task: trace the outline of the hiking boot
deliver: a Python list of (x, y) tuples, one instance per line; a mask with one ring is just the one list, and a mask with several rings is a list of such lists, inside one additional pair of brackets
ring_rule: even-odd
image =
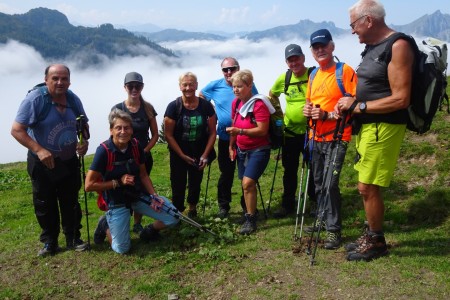
[(293, 209), (287, 209), (283, 207), (280, 207), (279, 209), (272, 214), (273, 218), (274, 218), (278, 219), (287, 217), (295, 212), (294, 211)]
[(187, 214), (187, 218), (188, 217), (192, 219), (193, 218), (197, 218), (198, 215), (197, 210), (189, 210)]
[(143, 227), (141, 223), (137, 223), (133, 225), (133, 232), (139, 234), (143, 229)]
[[(242, 225), (243, 224), (245, 223), (247, 219), (246, 218), (247, 211), (245, 211), (247, 210), (243, 211), (240, 218), (237, 222), (237, 223)], [(257, 208), (254, 215), (256, 219), (257, 221), (259, 217), (259, 211)]]
[(229, 214), (229, 210), (228, 210), (224, 208), (219, 208), (219, 213), (218, 211), (217, 217), (221, 219), (227, 218)]
[(106, 237), (106, 231), (109, 227), (108, 226), (107, 220), (105, 215), (104, 215), (99, 218), (99, 219), (97, 227), (95, 230), (94, 235), (94, 243), (97, 244), (102, 244), (104, 241)]
[(53, 256), (54, 255), (58, 252), (62, 250), (61, 249), (58, 245), (59, 244), (45, 243), (43, 248), (38, 252), (38, 256), (43, 257), (49, 256), (49, 255)]
[(253, 233), (257, 229), (256, 222), (256, 217), (255, 215), (245, 214), (246, 221), (245, 221), (240, 230), (240, 234), (245, 235)]
[(330, 250), (336, 249), (340, 247), (341, 241), (341, 233), (339, 232), (333, 232), (327, 231), (327, 236), (324, 242), (324, 248)]
[(151, 242), (159, 240), (161, 237), (158, 230), (155, 229), (152, 224), (151, 224), (146, 227), (140, 232), (140, 239), (144, 241), (145, 242)]
[[(307, 233), (311, 233), (315, 232), (319, 230), (319, 226), (320, 222), (319, 220), (316, 220), (315, 225), (314, 223), (310, 226), (306, 226), (304, 229), (305, 232)], [(320, 228), (321, 231), (325, 229), (326, 225), (325, 221), (322, 221)]]
[(352, 251), (347, 254), (347, 261), (370, 261), (389, 254), (386, 243), (385, 238), (383, 234), (373, 234), (369, 233), (367, 236), (367, 240), (364, 243), (357, 247), (355, 251)]
[(364, 223), (364, 227), (362, 236), (360, 237), (354, 242), (349, 243), (344, 246), (345, 250), (348, 252), (354, 251), (362, 244), (367, 242), (369, 229), (367, 221)]

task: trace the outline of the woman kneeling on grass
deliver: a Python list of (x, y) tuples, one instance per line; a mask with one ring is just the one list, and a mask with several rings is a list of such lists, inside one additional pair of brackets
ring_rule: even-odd
[[(164, 228), (178, 223), (178, 219), (166, 213), (164, 208), (171, 208), (175, 209), (168, 199), (157, 195), (145, 167), (144, 150), (131, 139), (133, 133), (131, 116), (127, 113), (115, 108), (109, 113), (109, 119), (111, 138), (97, 148), (93, 161), (87, 175), (85, 185), (86, 191), (93, 191), (102, 192), (108, 207), (106, 215), (101, 217), (94, 234), (94, 243), (101, 244), (107, 236), (113, 251), (122, 254), (128, 252), (131, 246), (130, 235), (130, 209), (157, 220), (142, 231), (140, 235), (141, 239), (148, 241), (155, 240), (159, 237), (159, 231)], [(139, 201), (139, 199), (151, 199), (151, 203)], [(108, 159), (110, 164), (108, 168)]]
[(269, 130), (270, 113), (276, 112), (267, 97), (259, 94), (252, 97), (253, 74), (248, 70), (244, 70), (234, 73), (231, 79), (234, 93), (236, 97), (232, 103), (232, 127), (228, 127), (226, 130), (230, 135), (230, 141), (229, 150), (231, 160), (234, 160), (237, 153), (238, 172), (238, 176), (242, 183), (246, 207), (245, 222), (242, 226), (240, 232), (242, 234), (250, 234), (256, 230), (256, 207), (257, 189), (256, 184), (259, 178), (263, 173), (269, 161), (271, 148), (268, 131)]

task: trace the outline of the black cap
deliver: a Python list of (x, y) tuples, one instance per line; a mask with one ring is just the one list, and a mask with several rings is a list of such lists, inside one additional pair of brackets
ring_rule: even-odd
[(300, 46), (295, 44), (289, 44), (285, 49), (285, 59), (287, 59), (292, 56), (299, 56), (303, 55), (303, 54), (302, 50)]
[(136, 82), (143, 83), (143, 79), (142, 75), (136, 72), (129, 72), (131, 73), (127, 73), (124, 80), (124, 84), (126, 84), (130, 82)]
[(321, 29), (311, 34), (310, 41), (311, 46), (316, 43), (318, 43), (326, 45), (331, 41), (332, 41), (332, 37), (330, 33), (327, 29)]

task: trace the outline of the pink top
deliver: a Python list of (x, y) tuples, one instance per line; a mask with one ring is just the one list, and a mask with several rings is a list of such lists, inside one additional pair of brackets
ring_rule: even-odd
[[(253, 113), (249, 113), (244, 119), (237, 111), (237, 115), (235, 119), (236, 111), (235, 105), (236, 107), (237, 98), (234, 98), (232, 105), (232, 118), (234, 121), (234, 127), (245, 129), (248, 129), (256, 127), (256, 125), (251, 119), (251, 115), (253, 114), (256, 122), (270, 122), (270, 113), (267, 107), (262, 100), (256, 100), (254, 106)], [(265, 136), (259, 137), (250, 137), (246, 135), (238, 135), (236, 143), (238, 147), (242, 150), (250, 150), (258, 148), (263, 146), (270, 145), (269, 132)], [(243, 103), (241, 100), (239, 104), (238, 111), (242, 107)]]

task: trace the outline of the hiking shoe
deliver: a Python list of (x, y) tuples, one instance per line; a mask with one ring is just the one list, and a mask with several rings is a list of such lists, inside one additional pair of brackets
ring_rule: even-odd
[[(237, 222), (237, 223), (242, 225), (243, 224), (245, 223), (247, 219), (246, 218), (247, 211), (246, 210), (242, 212), (241, 216)], [(254, 215), (256, 219), (257, 221), (259, 217), (259, 211), (257, 208)]]
[(159, 240), (161, 237), (158, 230), (155, 229), (152, 224), (151, 224), (146, 227), (140, 232), (140, 239), (144, 241), (145, 242), (151, 242)]
[[(310, 226), (306, 226), (304, 229), (305, 232), (307, 233), (311, 233), (315, 232), (319, 230), (319, 226), (320, 222), (319, 220), (316, 220), (315, 225), (314, 223)], [(326, 225), (325, 221), (322, 221), (320, 229), (321, 231), (325, 229)]]
[(141, 223), (137, 223), (133, 225), (133, 232), (138, 234), (144, 229)]
[(246, 221), (245, 221), (240, 230), (240, 234), (245, 235), (252, 233), (257, 230), (256, 221), (256, 217), (255, 215), (245, 214)]
[(281, 207), (271, 215), (277, 219), (288, 217), (290, 215), (294, 213), (294, 211), (289, 209), (283, 208), (285, 207)]
[(192, 219), (192, 218), (196, 218), (198, 215), (197, 210), (189, 210), (187, 214), (187, 218), (188, 217)]
[(53, 256), (54, 255), (58, 252), (62, 250), (61, 249), (57, 244), (45, 243), (43, 248), (38, 252), (38, 256), (43, 257), (49, 256), (49, 255)]
[(327, 231), (327, 236), (324, 242), (324, 248), (330, 250), (336, 249), (340, 247), (341, 241), (341, 233), (339, 232), (333, 232)]
[(369, 232), (366, 242), (357, 247), (355, 251), (352, 251), (347, 254), (347, 261), (370, 261), (389, 254), (386, 243), (385, 238), (383, 234), (370, 234)]
[(366, 243), (368, 238), (369, 227), (367, 221), (365, 221), (363, 230), (363, 234), (354, 242), (349, 243), (344, 246), (345, 250), (348, 252), (355, 251), (358, 247), (364, 243)]
[(78, 252), (84, 251), (84, 250), (88, 249), (89, 245), (79, 238), (75, 239), (71, 239), (70, 237), (68, 238), (66, 238), (66, 249), (69, 250), (74, 250)]
[(217, 217), (221, 219), (227, 218), (229, 214), (229, 210), (228, 210), (224, 208), (219, 208), (219, 213), (218, 211)]
[(98, 224), (95, 230), (94, 235), (94, 243), (97, 244), (102, 244), (104, 241), (106, 237), (106, 230), (108, 227), (108, 225), (105, 214), (99, 218)]

